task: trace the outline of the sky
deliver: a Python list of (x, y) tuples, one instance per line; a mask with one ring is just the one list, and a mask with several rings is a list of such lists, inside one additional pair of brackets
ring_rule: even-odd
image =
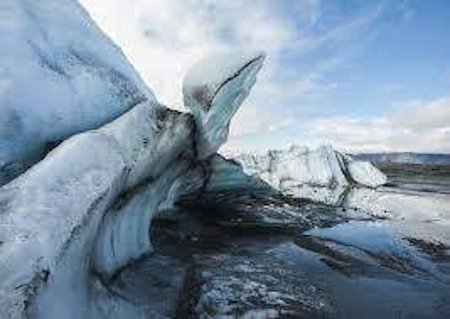
[(91, 16), (109, 37), (118, 44), (152, 90), (160, 102), (175, 109), (184, 110), (181, 92), (182, 80), (188, 69), (203, 56), (237, 49), (264, 50), (267, 54), (266, 62), (251, 93), (232, 121), (229, 140), (222, 148), (223, 152), (236, 152), (285, 148), (293, 144), (313, 146), (328, 142), (345, 152), (378, 152), (401, 151), (450, 153), (450, 0), (391, 0), (379, 1), (357, 0), (230, 0), (224, 1), (202, 0), (80, 0)]

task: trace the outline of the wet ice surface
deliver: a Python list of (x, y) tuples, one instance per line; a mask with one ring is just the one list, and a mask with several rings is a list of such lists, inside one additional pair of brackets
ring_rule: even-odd
[[(121, 285), (115, 285), (117, 291), (140, 301), (152, 310), (152, 317), (205, 318), (416, 318), (450, 318), (450, 222), (448, 207), (444, 207), (450, 195), (425, 192), (413, 193), (394, 187), (387, 187), (378, 192), (386, 192), (389, 200), (380, 203), (396, 211), (372, 212), (363, 204), (363, 209), (338, 206), (331, 206), (307, 201), (242, 191), (215, 193), (181, 202), (178, 211), (161, 215), (154, 220), (151, 230), (156, 252), (135, 265), (140, 272), (125, 269)], [(412, 216), (406, 215), (411, 208), (406, 203), (411, 198), (431, 203), (429, 215), (434, 218), (423, 218), (427, 211), (419, 207)], [(392, 199), (405, 201), (405, 212), (399, 204), (392, 205)], [(134, 282), (126, 281), (126, 274), (133, 276)], [(146, 288), (136, 292), (133, 285)], [(145, 285), (137, 284), (144, 279)]]

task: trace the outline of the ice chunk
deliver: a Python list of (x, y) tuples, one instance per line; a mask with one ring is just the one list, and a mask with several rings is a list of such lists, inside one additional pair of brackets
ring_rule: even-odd
[(247, 188), (258, 189), (269, 191), (273, 189), (270, 186), (260, 178), (245, 174), (240, 164), (232, 160), (227, 160), (219, 155), (215, 155), (210, 159), (208, 163), (210, 174), (205, 190), (210, 191), (215, 191), (235, 189), (249, 189)]
[(204, 159), (214, 154), (227, 138), (230, 120), (248, 94), (256, 80), (256, 76), (264, 61), (265, 55), (259, 52), (251, 54), (241, 54), (237, 53), (221, 55), (214, 55), (197, 63), (187, 74), (183, 82), (183, 90), (184, 102), (193, 114), (198, 130), (196, 142), (198, 157)]
[[(0, 185), (34, 164), (29, 170), (0, 188), (0, 313), (9, 319), (27, 316), (46, 318), (96, 318), (92, 311), (104, 312), (102, 317), (127, 317), (111, 303), (106, 310), (95, 304), (96, 298), (107, 298), (105, 294), (99, 296), (101, 281), (152, 249), (148, 232), (152, 216), (164, 207), (170, 207), (179, 195), (202, 187), (207, 177), (203, 160), (212, 155), (226, 139), (231, 118), (251, 88), (264, 59), (262, 54), (246, 55), (214, 56), (189, 73), (183, 89), (186, 102), (193, 115), (169, 110), (159, 104), (118, 48), (103, 35), (76, 1), (64, 0), (4, 0), (0, 7)], [(206, 98), (198, 98), (198, 86), (206, 87)]]
[(385, 184), (387, 180), (386, 176), (371, 164), (367, 162), (355, 161), (349, 157), (336, 151), (329, 144), (315, 149), (294, 146), (286, 150), (272, 150), (265, 153), (255, 154), (250, 153), (238, 155), (235, 159), (241, 164), (244, 172), (250, 175), (259, 177), (276, 189), (295, 196), (305, 196), (316, 199), (321, 192), (328, 194), (334, 189), (338, 191), (330, 193), (337, 195), (324, 197), (338, 199), (344, 188), (353, 185), (358, 185), (368, 187), (376, 187)]

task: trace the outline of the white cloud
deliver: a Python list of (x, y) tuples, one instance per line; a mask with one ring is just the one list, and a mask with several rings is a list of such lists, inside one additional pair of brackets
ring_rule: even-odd
[(296, 123), (293, 119), (285, 118), (277, 113), (271, 112), (266, 109), (258, 107), (254, 105), (249, 105), (240, 108), (232, 122), (230, 129), (230, 138), (248, 134), (257, 134), (274, 132), (294, 124)]
[(413, 104), (402, 108), (401, 113), (399, 112), (395, 117), (393, 121), (395, 125), (405, 126), (407, 128), (418, 133), (446, 127), (450, 127), (450, 97), (443, 97), (430, 102), (431, 103), (425, 103), (417, 101)]
[(167, 0), (137, 0), (125, 2), (121, 0), (98, 1), (94, 0), (80, 0), (99, 25), (122, 49), (161, 102), (173, 108), (182, 109), (181, 82), (186, 71), (199, 57), (218, 51), (242, 47), (246, 49), (264, 49), (268, 54), (268, 58), (251, 95), (233, 120), (230, 135), (234, 137), (243, 135), (275, 131), (292, 124), (292, 120), (270, 110), (271, 105), (283, 105), (299, 96), (318, 94), (328, 84), (319, 83), (320, 79), (307, 75), (303, 78), (296, 79), (290, 83), (280, 83), (274, 80), (275, 76), (283, 73), (287, 68), (280, 60), (280, 50), (299, 44), (298, 40), (299, 34), (297, 19), (303, 19), (308, 26), (312, 26), (320, 15), (320, 0), (308, 0), (296, 1), (294, 9), (300, 13), (302, 17), (290, 18), (276, 7), (280, 2), (264, 1), (209, 1), (189, 0), (185, 1)]
[(316, 120), (310, 124), (310, 133), (313, 138), (329, 141), (348, 151), (405, 151), (428, 152), (450, 152), (450, 96), (427, 102), (414, 101), (396, 109), (390, 116), (374, 119), (368, 119), (341, 117), (336, 117)]

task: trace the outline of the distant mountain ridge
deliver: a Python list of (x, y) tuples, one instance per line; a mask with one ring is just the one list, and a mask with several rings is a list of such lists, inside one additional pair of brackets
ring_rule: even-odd
[(393, 152), (391, 153), (374, 153), (352, 154), (350, 155), (355, 159), (367, 161), (375, 163), (380, 162), (400, 163), (419, 164), (450, 164), (450, 154), (440, 153), (423, 153), (401, 152)]

